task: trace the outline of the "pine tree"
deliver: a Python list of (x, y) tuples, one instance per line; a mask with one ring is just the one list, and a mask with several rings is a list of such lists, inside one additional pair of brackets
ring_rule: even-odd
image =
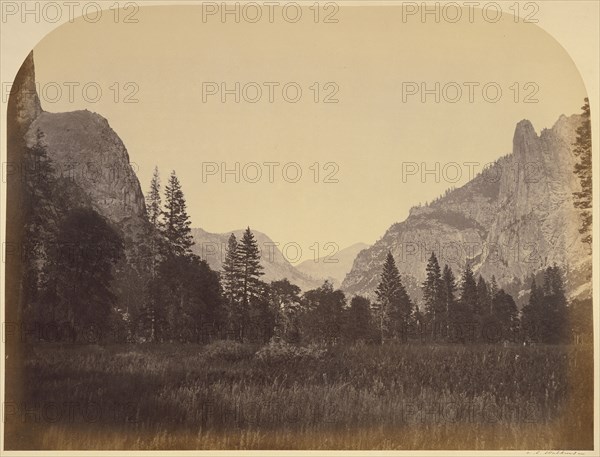
[(300, 341), (300, 324), (299, 319), (301, 312), (301, 299), (300, 297), (301, 289), (297, 286), (289, 282), (287, 278), (271, 282), (269, 288), (271, 304), (276, 311), (275, 336), (288, 342), (297, 343)]
[(253, 297), (258, 295), (260, 287), (260, 277), (264, 274), (262, 265), (260, 263), (260, 253), (257, 242), (248, 226), (244, 233), (241, 241), (238, 245), (238, 254), (240, 265), (240, 272), (242, 296), (242, 300), (246, 305), (250, 303)]
[(169, 253), (179, 256), (187, 256), (191, 255), (191, 248), (194, 244), (190, 226), (191, 224), (186, 209), (186, 204), (180, 183), (174, 170), (170, 177), (169, 182), (165, 189), (164, 227), (163, 232), (167, 242)]
[(567, 301), (564, 286), (561, 269), (556, 264), (547, 268), (544, 275), (544, 296), (543, 300), (545, 305), (544, 316), (544, 320), (542, 326), (545, 341), (551, 343), (557, 343), (565, 341), (567, 337), (567, 331), (568, 325), (567, 321), (568, 315)]
[(505, 340), (513, 340), (514, 338), (517, 327), (517, 316), (518, 312), (517, 307), (512, 296), (508, 294), (502, 289), (500, 289), (495, 296), (493, 305), (494, 311), (494, 315), (493, 317), (495, 324), (500, 330), (500, 337)]
[(156, 329), (159, 319), (159, 313), (157, 299), (154, 284), (157, 280), (158, 270), (161, 260), (161, 249), (162, 245), (161, 234), (163, 227), (162, 215), (163, 217), (160, 189), (160, 177), (158, 167), (155, 167), (151, 181), (149, 191), (146, 196), (146, 202), (147, 216), (151, 226), (149, 235), (150, 275), (145, 294), (146, 302), (142, 311), (141, 320), (145, 327), (149, 327), (149, 341), (155, 341), (157, 332)]
[(161, 258), (155, 294), (160, 297), (156, 306), (163, 312), (169, 339), (181, 341), (191, 340), (190, 332), (193, 326), (199, 323), (202, 314), (196, 311), (198, 309), (192, 274), (199, 264), (199, 258), (191, 252), (191, 248), (194, 244), (190, 227), (191, 223), (186, 210), (186, 204), (183, 191), (174, 170), (165, 189), (165, 207), (163, 213), (163, 221), (161, 231), (163, 237)]
[(375, 292), (379, 301), (375, 306), (380, 336), (382, 341), (387, 337), (403, 337), (410, 322), (413, 306), (402, 282), (392, 254), (388, 252), (383, 268), (380, 282)]
[[(498, 287), (496, 279), (494, 275), (493, 275), (491, 279), (489, 289), (489, 293), (490, 305), (494, 304), (493, 303), (493, 300), (498, 292)], [(493, 314), (493, 310), (492, 307), (490, 310), (490, 314)]]
[(444, 267), (442, 277), (442, 294), (445, 310), (446, 331), (448, 332), (448, 323), (454, 321), (457, 311), (456, 294), (457, 286), (455, 277), (450, 267), (446, 264)]
[(433, 335), (445, 326), (444, 319), (445, 304), (443, 298), (442, 292), (443, 288), (439, 264), (434, 252), (432, 252), (427, 264), (426, 269), (427, 275), (425, 280), (422, 285), (423, 296), (425, 311), (425, 316), (428, 322), (431, 326), (432, 334)]
[(164, 310), (158, 308), (157, 291), (157, 286), (156, 282), (160, 280), (158, 271), (161, 263), (164, 259), (165, 247), (163, 236), (165, 225), (163, 218), (162, 202), (160, 194), (160, 174), (157, 167), (155, 167), (150, 182), (150, 188), (146, 196), (146, 214), (150, 223), (150, 228), (147, 236), (150, 261), (149, 266), (150, 269), (148, 282), (145, 295), (145, 301), (140, 318), (143, 330), (148, 333), (148, 341), (155, 341), (157, 337), (157, 327), (164, 324), (163, 314)]
[(574, 205), (577, 209), (581, 210), (580, 214), (581, 222), (580, 232), (583, 236), (582, 242), (589, 244), (591, 249), (592, 236), (591, 232), (592, 220), (592, 159), (591, 126), (589, 99), (585, 97), (582, 112), (583, 122), (577, 130), (577, 137), (573, 151), (575, 155), (579, 160), (575, 165), (574, 172), (579, 178), (581, 186), (581, 191), (574, 192)]
[(226, 249), (225, 258), (222, 266), (223, 272), (223, 286), (226, 299), (233, 304), (239, 293), (239, 287), (241, 266), (240, 263), (238, 242), (235, 234), (231, 233)]
[[(240, 300), (241, 313), (243, 316), (251, 314), (251, 308), (260, 304), (265, 285), (259, 278), (264, 274), (262, 265), (260, 263), (260, 253), (257, 242), (249, 227), (248, 226), (238, 244), (239, 274)], [(242, 322), (241, 337), (244, 337), (246, 322)]]
[[(514, 331), (513, 324), (518, 321), (514, 315), (511, 325), (506, 326), (501, 320), (502, 316), (498, 312), (500, 308), (496, 309), (498, 301), (501, 305), (499, 307), (510, 308), (509, 299), (504, 296), (504, 291), (499, 291), (494, 275), (489, 283), (480, 275), (477, 282), (477, 297), (480, 316), (476, 316), (476, 321), (480, 327), (478, 334), (479, 338), (483, 339), (487, 342), (498, 342), (504, 337), (513, 337), (507, 333)], [(502, 297), (498, 297), (500, 292), (502, 292)], [(509, 329), (505, 331), (505, 327)]]
[(400, 276), (398, 276), (398, 291), (390, 309), (390, 318), (392, 326), (392, 337), (405, 341), (408, 335), (408, 329), (413, 322), (414, 306), (401, 280)]
[(159, 230), (162, 225), (161, 219), (163, 215), (161, 206), (160, 183), (160, 179), (158, 167), (155, 167), (150, 185), (150, 189), (146, 196), (146, 207), (148, 220), (155, 229)]
[(233, 233), (229, 237), (223, 264), (222, 284), (227, 308), (227, 320), (230, 327), (228, 333), (241, 337), (241, 329), (245, 317), (242, 312), (241, 303), (241, 273), (240, 254), (237, 239)]
[(484, 278), (480, 275), (478, 279), (477, 286), (477, 295), (479, 306), (480, 313), (483, 315), (492, 315), (492, 301), (490, 291), (487, 283)]
[(539, 331), (543, 316), (542, 313), (542, 304), (543, 296), (542, 291), (537, 286), (535, 279), (534, 277), (532, 280), (528, 303), (523, 308), (521, 312), (521, 327), (524, 334), (523, 335), (526, 341), (535, 342), (539, 341), (540, 335)]
[(460, 300), (462, 313), (465, 320), (470, 320), (478, 318), (481, 314), (480, 304), (478, 299), (477, 286), (474, 275), (469, 263), (467, 263), (461, 279), (461, 296)]

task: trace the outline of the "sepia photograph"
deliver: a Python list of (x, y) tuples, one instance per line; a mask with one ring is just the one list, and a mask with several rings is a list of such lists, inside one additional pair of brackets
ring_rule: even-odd
[(360, 455), (487, 455), (599, 455), (597, 236), (593, 174), (598, 171), (600, 1), (267, 1), (1, 1), (2, 187), (0, 455), (70, 455), (146, 455), (147, 451), (179, 451), (184, 455), (209, 455), (213, 451), (273, 453), (361, 451)]

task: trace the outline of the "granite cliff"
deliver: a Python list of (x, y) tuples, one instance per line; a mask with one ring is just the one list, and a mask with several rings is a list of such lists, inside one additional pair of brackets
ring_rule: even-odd
[(381, 268), (388, 250), (392, 253), (409, 288), (418, 297), (418, 287), (425, 277), (425, 265), (432, 251), (436, 252), (441, 265), (448, 263), (457, 274), (469, 261), (476, 273), (489, 279), (493, 274), (501, 287), (509, 287), (517, 283), (527, 283), (528, 278), (543, 268), (556, 263), (565, 269), (568, 293), (573, 297), (584, 298), (591, 296), (591, 257), (587, 246), (580, 241), (578, 212), (574, 209), (572, 193), (581, 188), (573, 170), (575, 159), (572, 148), (581, 119), (578, 114), (567, 117), (562, 115), (551, 129), (544, 129), (538, 136), (530, 121), (524, 120), (517, 124), (514, 135), (512, 153), (499, 159), (461, 188), (449, 190), (445, 195), (425, 206), (413, 207), (405, 221), (395, 224), (371, 247), (359, 253), (341, 287), (346, 293), (372, 295), (378, 283)]
[[(56, 241), (56, 231), (67, 212), (79, 208), (91, 209), (102, 217), (122, 239), (125, 253), (116, 269), (121, 273), (129, 271), (140, 273), (148, 260), (144, 258), (143, 241), (151, 229), (147, 220), (144, 196), (124, 144), (105, 118), (87, 110), (62, 113), (52, 113), (43, 110), (36, 90), (33, 54), (29, 53), (22, 65), (11, 89), (7, 117), (9, 167), (7, 171), (8, 209), (7, 239), (15, 246), (20, 246), (25, 255), (20, 259), (11, 259), (11, 287), (15, 287), (12, 299), (15, 320), (20, 320), (30, 304), (28, 299), (22, 295), (22, 282), (27, 269), (41, 272), (49, 251)], [(39, 179), (53, 183), (49, 192), (31, 208), (31, 197), (24, 195), (36, 187)], [(51, 168), (45, 168), (32, 163), (29, 151), (39, 146), (43, 147)], [(125, 280), (121, 279), (114, 289), (125, 311), (134, 303), (125, 292), (134, 286), (121, 287)], [(32, 223), (32, 217), (38, 218), (36, 223)]]
[[(47, 148), (48, 157), (52, 160), (57, 177), (67, 178), (83, 192), (94, 209), (121, 230), (126, 237), (134, 237), (142, 231), (146, 222), (144, 197), (138, 180), (131, 166), (127, 150), (118, 135), (110, 126), (107, 120), (100, 115), (86, 110), (61, 113), (51, 113), (42, 109), (35, 85), (35, 73), (33, 54), (29, 54), (22, 66), (13, 86), (10, 103), (14, 104), (15, 117), (26, 147), (32, 147), (40, 133)], [(17, 156), (13, 161), (18, 163), (21, 159)]]

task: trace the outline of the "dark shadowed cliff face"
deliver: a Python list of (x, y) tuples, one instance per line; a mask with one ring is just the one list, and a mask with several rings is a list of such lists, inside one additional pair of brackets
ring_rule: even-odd
[(448, 263), (457, 274), (470, 261), (475, 271), (488, 279), (495, 274), (500, 286), (526, 280), (529, 275), (556, 262), (567, 270), (568, 291), (572, 296), (591, 297), (591, 257), (578, 232), (579, 218), (573, 206), (572, 192), (579, 190), (579, 183), (573, 172), (575, 160), (572, 150), (577, 128), (581, 121), (577, 114), (570, 117), (561, 116), (552, 128), (543, 130), (539, 137), (528, 120), (520, 121), (515, 130), (512, 153), (500, 159), (488, 169), (461, 188), (451, 191), (426, 207), (413, 208), (405, 221), (393, 225), (377, 243), (357, 255), (352, 269), (343, 282), (342, 289), (351, 294), (372, 294), (377, 285), (386, 254), (391, 251), (406, 281), (417, 286), (424, 278), (426, 261), (433, 250), (442, 264)]

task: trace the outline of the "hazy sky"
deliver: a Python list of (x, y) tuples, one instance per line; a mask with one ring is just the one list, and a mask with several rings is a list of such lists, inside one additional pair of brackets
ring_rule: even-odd
[[(96, 24), (81, 19), (57, 29), (36, 46), (34, 54), (43, 109), (54, 112), (88, 109), (103, 115), (125, 143), (145, 193), (155, 164), (159, 167), (164, 182), (174, 168), (183, 185), (193, 225), (212, 232), (224, 232), (250, 225), (280, 243), (297, 242), (309, 259), (313, 243), (335, 242), (342, 248), (359, 241), (374, 243), (392, 223), (405, 219), (411, 206), (434, 199), (448, 187), (468, 182), (468, 167), (462, 166), (462, 177), (455, 183), (429, 175), (424, 183), (419, 175), (402, 178), (403, 162), (425, 163), (429, 169), (452, 162), (486, 164), (511, 151), (514, 126), (524, 117), (532, 121), (537, 131), (551, 126), (561, 114), (579, 113), (586, 92), (575, 66), (559, 44), (535, 24), (516, 23), (510, 15), (495, 23), (485, 22), (477, 9), (473, 22), (421, 22), (416, 15), (403, 22), (401, 7), (340, 7), (334, 23), (314, 22), (313, 11), (304, 8), (299, 22), (288, 23), (277, 9), (270, 24), (266, 8), (257, 24), (228, 17), (224, 23), (218, 13), (203, 20), (201, 7), (142, 7), (135, 16), (139, 23), (116, 23), (108, 13)], [(240, 82), (240, 103), (235, 103), (233, 93), (222, 104), (220, 92), (202, 99), (208, 82), (233, 88)], [(224, 163), (229, 170), (240, 164), (241, 182), (236, 183), (234, 174), (203, 176), (203, 168)], [(430, 93), (423, 104), (420, 93), (403, 97), (403, 88), (419, 89), (423, 81), (430, 89), (440, 82), (440, 102)], [(103, 94), (94, 104), (95, 91), (91, 85), (85, 101), (81, 88), (86, 83), (98, 84)], [(296, 104), (285, 101), (281, 88), (289, 82), (287, 96), (294, 99), (298, 85), (303, 91)], [(251, 180), (257, 172), (250, 162), (261, 164), (262, 178), (257, 182), (244, 182), (243, 169)], [(323, 103), (323, 98), (337, 88), (336, 103)], [(138, 103), (123, 103), (136, 86)], [(262, 96), (255, 104), (248, 101), (256, 97), (256, 85), (262, 88)], [(80, 83), (69, 100), (68, 83)], [(264, 83), (274, 83), (273, 102), (269, 103), (269, 86)], [(315, 183), (315, 161), (320, 165), (319, 182)], [(298, 182), (292, 183), (298, 166), (303, 173)], [(57, 83), (64, 91), (54, 104)], [(322, 182), (331, 172), (338, 182)], [(456, 171), (447, 167), (447, 177), (453, 180)], [(466, 83), (473, 83), (473, 102)], [(497, 86), (503, 91), (494, 104)], [(457, 97), (456, 86), (462, 89), (462, 97)], [(318, 82), (319, 102), (314, 100)]]

